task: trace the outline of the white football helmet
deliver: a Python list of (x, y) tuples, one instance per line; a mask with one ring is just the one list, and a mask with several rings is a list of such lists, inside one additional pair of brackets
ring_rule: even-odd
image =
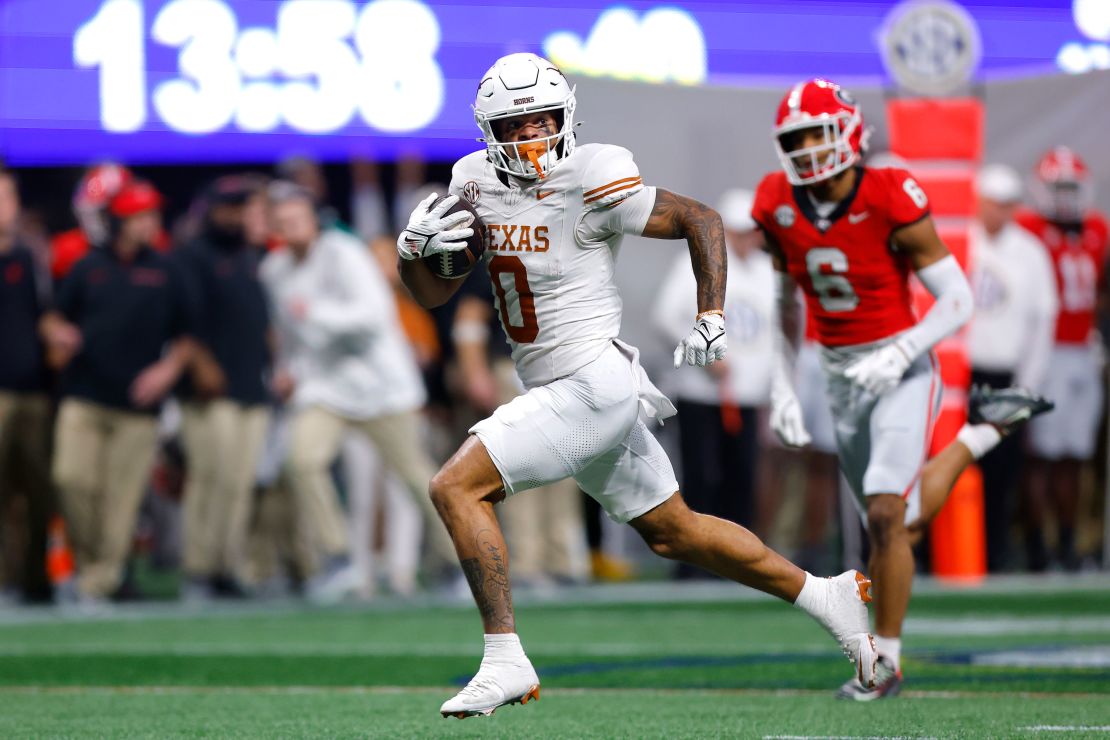
[[(548, 61), (532, 53), (514, 53), (498, 59), (479, 83), (474, 106), (475, 120), (483, 135), (490, 161), (494, 168), (520, 178), (532, 179), (543, 178), (563, 159), (570, 156), (574, 148), (573, 120), (576, 103), (574, 91), (558, 68)], [(503, 143), (498, 141), (494, 131), (494, 121), (540, 111), (551, 111), (562, 118), (557, 134), (518, 143)]]

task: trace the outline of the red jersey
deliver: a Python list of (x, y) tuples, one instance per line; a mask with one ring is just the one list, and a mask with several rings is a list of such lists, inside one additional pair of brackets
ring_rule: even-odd
[[(83, 230), (79, 228), (75, 228), (58, 234), (51, 239), (51, 247), (50, 268), (52, 277), (56, 280), (60, 280), (67, 276), (75, 264), (85, 257), (90, 249), (90, 244)], [(170, 250), (171, 242), (169, 235), (166, 231), (161, 230), (152, 245), (157, 252), (165, 253)]]
[(1047, 249), (1054, 265), (1059, 301), (1059, 309), (1056, 328), (1056, 342), (1087, 344), (1095, 324), (1095, 312), (1100, 285), (1103, 279), (1108, 246), (1108, 224), (1100, 214), (1089, 212), (1077, 230), (1068, 230), (1032, 211), (1022, 210), (1014, 216), (1017, 223), (1035, 235)]
[(752, 216), (766, 233), (779, 245), (785, 258), (787, 271), (802, 289), (818, 342), (826, 346), (843, 346), (875, 342), (900, 333), (916, 324), (909, 281), (911, 266), (908, 258), (891, 249), (891, 235), (894, 230), (928, 217), (928, 197), (905, 169), (858, 167), (855, 188), (826, 218), (819, 215), (805, 188), (791, 186), (783, 172), (768, 174), (758, 186)]
[(52, 277), (56, 280), (60, 280), (68, 274), (76, 263), (86, 255), (89, 249), (89, 243), (83, 231), (75, 228), (54, 236), (51, 241), (51, 251), (50, 266)]

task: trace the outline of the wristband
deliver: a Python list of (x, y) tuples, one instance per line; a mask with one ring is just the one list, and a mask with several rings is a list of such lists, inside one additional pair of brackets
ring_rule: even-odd
[(694, 321), (699, 321), (703, 318), (709, 315), (718, 315), (724, 320), (724, 311), (720, 309), (711, 309), (698, 313)]

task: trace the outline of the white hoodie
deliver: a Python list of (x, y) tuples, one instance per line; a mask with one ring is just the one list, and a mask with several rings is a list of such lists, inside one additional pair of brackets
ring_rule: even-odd
[[(363, 244), (357, 238), (336, 229), (324, 231), (299, 263), (288, 248), (271, 253), (261, 262), (261, 277), (268, 294), (278, 335), (278, 367), (284, 367), (297, 381), (291, 404), (296, 407), (319, 405), (345, 417), (359, 420), (418, 409), (425, 403), (425, 391), (413, 354), (400, 326), (393, 293)], [(302, 306), (304, 317), (296, 316)]]

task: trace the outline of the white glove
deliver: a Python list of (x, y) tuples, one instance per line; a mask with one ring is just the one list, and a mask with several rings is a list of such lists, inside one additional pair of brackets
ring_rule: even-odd
[(883, 394), (897, 385), (911, 364), (908, 354), (895, 341), (865, 355), (847, 367), (844, 373), (845, 377), (876, 396)]
[(397, 251), (402, 259), (409, 260), (431, 256), (437, 254), (462, 250), (467, 246), (465, 240), (475, 233), (469, 227), (474, 217), (467, 210), (444, 216), (446, 212), (458, 202), (458, 196), (450, 195), (444, 198), (432, 208), (438, 194), (433, 193), (415, 207), (411, 215), (407, 226), (400, 234), (397, 241)]
[(686, 338), (680, 341), (674, 352), (673, 358), (674, 366), (677, 370), (684, 362), (696, 366), (706, 366), (725, 357), (727, 346), (723, 315), (716, 313), (711, 313), (703, 316), (697, 320), (694, 327)]
[(803, 413), (798, 399), (793, 389), (783, 383), (776, 383), (772, 389), (771, 400), (770, 426), (782, 443), (787, 446), (799, 448), (808, 445), (812, 440), (805, 427)]

